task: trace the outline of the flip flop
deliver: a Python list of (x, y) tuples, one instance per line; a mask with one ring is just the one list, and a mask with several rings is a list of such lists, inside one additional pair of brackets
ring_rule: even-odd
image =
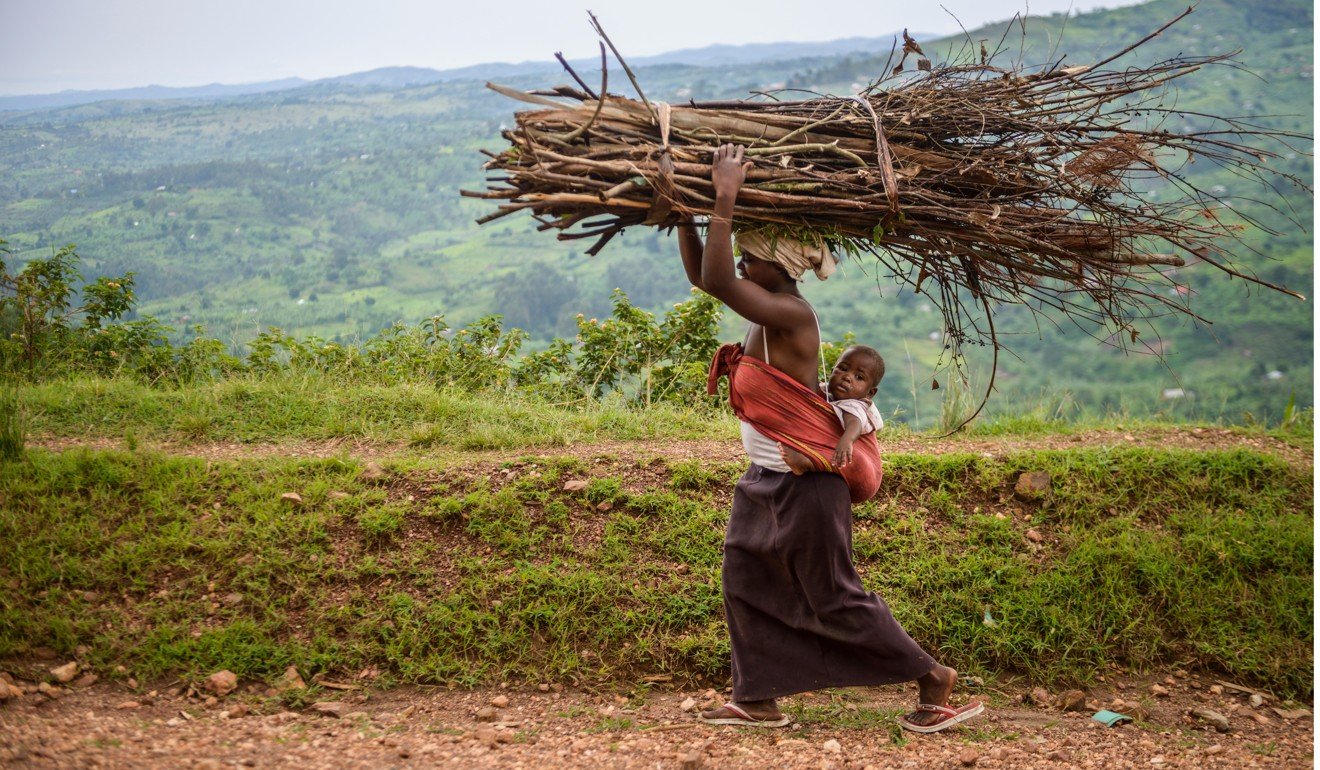
[(964, 722), (984, 712), (984, 703), (976, 702), (958, 708), (929, 704), (920, 704), (914, 713), (932, 713), (940, 715), (938, 719), (928, 724), (919, 724), (909, 721), (908, 716), (899, 717), (897, 721), (903, 729), (919, 733), (935, 733)]
[[(767, 728), (780, 728), (788, 726), (792, 720), (786, 714), (777, 719), (756, 719), (735, 704), (730, 702), (711, 712), (705, 712), (698, 716), (700, 722), (713, 725), (726, 725)], [(708, 717), (703, 714), (717, 712), (722, 710), (734, 715), (729, 717)]]

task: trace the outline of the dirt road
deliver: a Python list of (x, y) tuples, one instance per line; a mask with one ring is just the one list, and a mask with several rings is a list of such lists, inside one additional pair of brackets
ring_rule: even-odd
[[(1109, 681), (1086, 693), (1081, 712), (1063, 712), (1055, 705), (1035, 705), (1030, 690), (1008, 683), (965, 687), (958, 700), (981, 699), (991, 706), (986, 715), (966, 725), (932, 736), (911, 736), (898, 732), (892, 718), (915, 698), (915, 688), (898, 686), (812, 693), (783, 700), (784, 709), (797, 721), (787, 729), (714, 728), (698, 724), (691, 710), (717, 697), (713, 691), (685, 691), (660, 683), (630, 697), (618, 692), (561, 691), (545, 686), (469, 691), (408, 687), (311, 693), (335, 705), (291, 710), (286, 701), (264, 695), (265, 684), (241, 683), (237, 691), (209, 702), (202, 693), (191, 696), (178, 685), (130, 688), (121, 681), (23, 695), (0, 706), (0, 765), (18, 768), (422, 768), (426, 767), (505, 768), (864, 768), (1312, 768), (1312, 715), (1297, 704), (1268, 701), (1253, 708), (1247, 695), (1195, 676), (1173, 675)], [(1135, 723), (1109, 728), (1090, 718), (1096, 705), (1144, 717)], [(1191, 711), (1214, 711), (1226, 718), (1223, 733)], [(26, 670), (36, 678), (37, 663)]]

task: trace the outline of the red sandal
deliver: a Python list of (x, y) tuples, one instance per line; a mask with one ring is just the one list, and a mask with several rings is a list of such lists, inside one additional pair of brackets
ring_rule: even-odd
[[(898, 718), (898, 722), (903, 729), (919, 733), (935, 733), (964, 722), (984, 712), (984, 703), (974, 702), (958, 708), (929, 704), (920, 704), (915, 711), (908, 715)], [(918, 713), (932, 713), (940, 715), (938, 719), (927, 724), (920, 724), (910, 721), (910, 717)]]

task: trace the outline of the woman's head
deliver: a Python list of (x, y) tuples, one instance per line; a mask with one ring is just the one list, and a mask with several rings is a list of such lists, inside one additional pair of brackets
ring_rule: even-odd
[(736, 265), (739, 275), (769, 290), (773, 291), (785, 285), (793, 285), (797, 283), (782, 266), (772, 261), (766, 260), (744, 249)]

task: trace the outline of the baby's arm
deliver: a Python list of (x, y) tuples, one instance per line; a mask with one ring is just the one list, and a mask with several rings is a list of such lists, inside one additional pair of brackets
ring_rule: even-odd
[(832, 456), (832, 463), (837, 467), (841, 468), (851, 462), (853, 453), (853, 446), (857, 438), (863, 433), (866, 426), (854, 415), (845, 411), (842, 415), (844, 430)]

